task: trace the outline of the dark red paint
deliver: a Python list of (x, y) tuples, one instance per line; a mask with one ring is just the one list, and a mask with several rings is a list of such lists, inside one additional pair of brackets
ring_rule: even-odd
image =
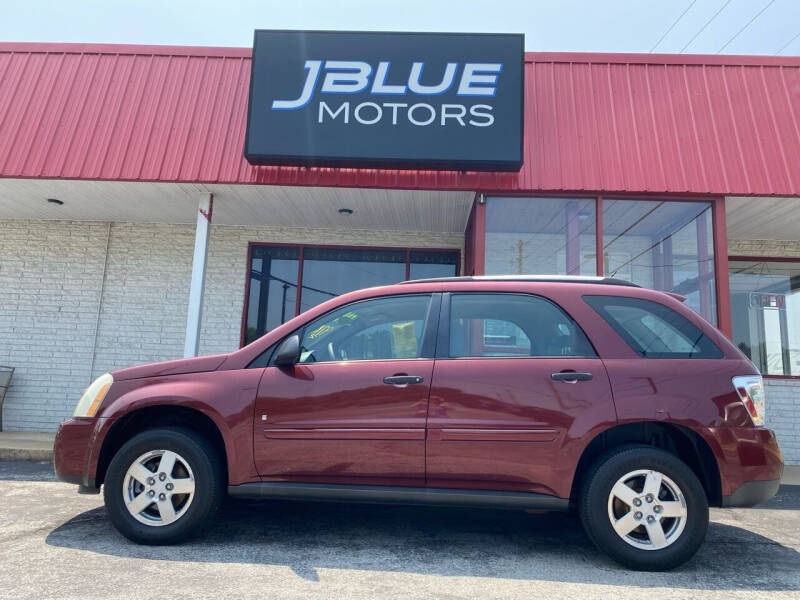
[[(433, 360), (411, 360), (305, 364), (288, 369), (272, 367), (265, 370), (255, 403), (254, 457), (259, 473), (268, 480), (301, 481), (338, 480), (352, 482), (359, 478), (369, 477), (391, 485), (397, 478), (425, 485), (425, 424)], [(383, 377), (401, 374), (423, 376), (424, 383), (402, 387), (383, 384)]]
[[(224, 440), (230, 485), (261, 481), (281, 481), (420, 486), (530, 491), (568, 498), (578, 463), (588, 444), (601, 433), (620, 424), (642, 422), (671, 423), (695, 432), (709, 447), (718, 465), (722, 495), (729, 495), (747, 481), (780, 479), (783, 463), (773, 432), (753, 425), (731, 384), (732, 376), (758, 373), (753, 366), (728, 339), (678, 300), (666, 294), (640, 288), (594, 284), (463, 280), (455, 282), (412, 283), (358, 291), (330, 300), (284, 324), (248, 346), (230, 354), (146, 365), (113, 373), (115, 380), (95, 419), (72, 419), (61, 425), (55, 444), (55, 467), (61, 478), (92, 487), (102, 483), (97, 463), (104, 443), (122, 417), (145, 406), (184, 406), (210, 417)], [(246, 368), (254, 359), (306, 323), (339, 306), (362, 299), (390, 294), (482, 291), (528, 293), (547, 297), (576, 319), (596, 349), (599, 358), (533, 357), (382, 360)], [(681, 313), (709, 336), (723, 352), (723, 359), (641, 359), (581, 297), (585, 294), (623, 295), (657, 301)], [(565, 370), (592, 373), (592, 381), (553, 381), (549, 375)], [(383, 377), (401, 375), (423, 376), (423, 383), (398, 386), (383, 384)]]
[[(614, 408), (608, 380), (601, 359), (516, 357), (512, 358), (475, 358), (436, 360), (428, 420), (427, 466), (428, 485), (447, 488), (457, 481), (470, 487), (492, 487), (500, 489), (546, 493), (564, 497), (568, 496), (574, 467), (582, 449), (602, 427), (615, 424)], [(574, 383), (551, 380), (551, 374), (567, 369), (594, 374), (593, 381)], [(576, 456), (575, 462), (559, 459), (566, 453)]]

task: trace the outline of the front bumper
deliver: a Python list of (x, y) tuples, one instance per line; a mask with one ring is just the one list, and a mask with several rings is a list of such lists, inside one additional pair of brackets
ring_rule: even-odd
[(97, 489), (95, 484), (94, 477), (89, 477), (87, 471), (87, 464), (92, 442), (95, 434), (96, 419), (82, 418), (72, 418), (60, 424), (55, 440), (53, 457), (55, 473), (59, 480), (68, 483), (79, 485), (82, 491), (89, 492)]

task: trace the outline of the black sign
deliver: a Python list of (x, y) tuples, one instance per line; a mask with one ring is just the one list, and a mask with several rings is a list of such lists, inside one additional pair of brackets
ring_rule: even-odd
[(245, 156), (251, 164), (480, 170), (518, 170), (522, 164), (524, 36), (520, 34), (458, 34), (256, 30), (254, 42), (245, 150)]

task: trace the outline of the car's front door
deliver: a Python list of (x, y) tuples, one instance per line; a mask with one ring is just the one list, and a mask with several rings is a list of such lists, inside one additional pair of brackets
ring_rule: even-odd
[(554, 303), (539, 296), (505, 293), (463, 293), (444, 297), (439, 341), (431, 391), (426, 449), (428, 486), (465, 487), (527, 491), (552, 494), (570, 480), (578, 456), (566, 456), (575, 449), (568, 438), (577, 432), (586, 433), (602, 422), (614, 423), (615, 415), (609, 381), (605, 368), (578, 325)]
[(311, 322), (300, 331), (301, 347), (300, 362), (291, 367), (267, 366), (261, 380), (255, 407), (254, 455), (258, 472), (265, 480), (340, 483), (419, 485), (424, 483), (425, 423), (433, 365), (433, 352), (439, 308), (439, 295), (414, 294), (374, 298), (346, 305)]

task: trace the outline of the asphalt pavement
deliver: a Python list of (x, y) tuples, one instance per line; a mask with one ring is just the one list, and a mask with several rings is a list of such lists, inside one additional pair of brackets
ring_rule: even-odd
[(200, 538), (172, 547), (139, 547), (118, 534), (107, 519), (100, 496), (78, 496), (75, 487), (55, 481), (49, 463), (0, 461), (0, 598), (26, 599), (73, 598), (167, 599), (186, 598), (344, 598), (359, 599), (552, 598), (589, 599), (694, 598), (800, 598), (800, 486), (784, 486), (772, 501), (755, 509), (712, 509), (708, 539), (694, 560), (669, 573), (630, 572), (607, 559), (590, 544), (575, 517), (561, 513), (535, 514), (513, 511), (255, 501), (229, 501)]

